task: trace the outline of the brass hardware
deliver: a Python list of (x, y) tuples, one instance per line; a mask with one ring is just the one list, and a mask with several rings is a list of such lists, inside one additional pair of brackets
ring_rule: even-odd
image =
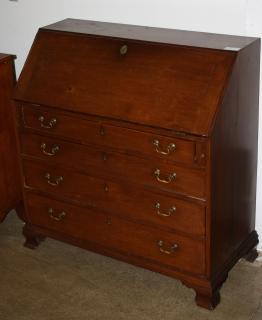
[(66, 215), (67, 214), (63, 211), (59, 214), (58, 215), (54, 215), (54, 210), (51, 208), (48, 209), (49, 217), (52, 219), (56, 221), (60, 221), (64, 219)]
[(161, 206), (159, 202), (158, 201), (155, 205), (155, 207), (157, 210), (157, 214), (161, 216), (168, 217), (172, 215), (172, 214), (176, 212), (176, 207), (174, 206), (169, 209), (168, 209), (167, 213), (161, 212), (160, 209)]
[(171, 248), (167, 248), (167, 245), (165, 245), (163, 240), (159, 240), (157, 243), (159, 247), (160, 252), (166, 254), (170, 255), (171, 254), (178, 248), (178, 244), (174, 244), (169, 247)]
[(153, 144), (155, 147), (156, 152), (164, 155), (169, 155), (170, 153), (175, 151), (176, 147), (177, 146), (173, 143), (170, 143), (167, 147), (167, 151), (164, 151), (160, 150), (160, 144), (159, 140), (155, 139), (154, 141), (153, 139)]
[(124, 46), (121, 46), (120, 50), (120, 54), (123, 55), (125, 55), (127, 53), (128, 49), (127, 45), (122, 45)]
[(57, 123), (57, 119), (53, 118), (48, 122), (45, 121), (45, 117), (44, 116), (40, 116), (38, 119), (40, 122), (42, 128), (49, 129), (53, 128), (56, 124)]
[(109, 187), (106, 183), (104, 186), (104, 191), (107, 192), (109, 191)]
[(154, 173), (156, 177), (159, 182), (168, 184), (169, 183), (174, 180), (175, 180), (176, 176), (176, 173), (175, 172), (170, 174), (167, 179), (164, 179), (160, 178), (161, 171), (159, 170), (161, 169), (156, 169)]
[(53, 186), (57, 186), (63, 181), (63, 177), (61, 176), (57, 177), (53, 179), (52, 178), (50, 173), (47, 173), (46, 172), (45, 177), (47, 180), (48, 184), (49, 184)]
[(54, 156), (59, 150), (59, 146), (56, 145), (52, 147), (50, 152), (48, 151), (46, 151), (47, 145), (44, 143), (42, 143), (40, 147), (41, 148), (43, 153), (46, 155), (50, 156)]

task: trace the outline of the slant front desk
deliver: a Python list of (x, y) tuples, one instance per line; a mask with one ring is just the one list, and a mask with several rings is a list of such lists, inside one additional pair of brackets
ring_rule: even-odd
[(196, 291), (196, 303), (206, 308), (214, 308), (220, 300), (219, 290), (233, 265), (243, 256), (255, 257), (258, 237), (254, 229), (256, 184), (259, 72), (260, 39), (200, 33), (67, 19), (39, 30), (19, 79), (15, 94), (20, 157), (24, 186), (23, 190), (26, 209), (26, 224), (24, 228), (26, 246), (35, 248), (44, 237), (51, 237), (69, 243), (177, 278)]
[(17, 149), (15, 135), (15, 128), (13, 116), (13, 109), (12, 92), (16, 83), (15, 67), (14, 62), (15, 56), (7, 54), (0, 53), (0, 223), (4, 220), (6, 216), (11, 209), (15, 209), (20, 217), (23, 218), (23, 206), (21, 202), (21, 185), (18, 166), (17, 155)]

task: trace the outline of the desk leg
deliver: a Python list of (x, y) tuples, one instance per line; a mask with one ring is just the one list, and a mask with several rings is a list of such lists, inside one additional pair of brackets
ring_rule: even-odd
[(23, 235), (24, 235), (26, 240), (25, 241), (24, 246), (31, 249), (36, 249), (45, 238), (44, 236), (37, 234), (31, 229), (29, 225), (25, 224), (23, 230)]

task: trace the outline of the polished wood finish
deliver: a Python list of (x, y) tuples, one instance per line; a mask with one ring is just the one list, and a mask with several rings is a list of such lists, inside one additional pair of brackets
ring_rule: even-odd
[(234, 36), (219, 34), (178, 30), (163, 28), (146, 27), (133, 25), (128, 25), (116, 23), (101, 22), (85, 20), (70, 19), (66, 19), (41, 29), (46, 30), (51, 30), (61, 32), (67, 32), (99, 37), (105, 37), (113, 39), (127, 39), (134, 40), (173, 45), (217, 49), (240, 50), (252, 43), (255, 39), (251, 37)]
[(1, 166), (0, 175), (0, 222), (2, 221), (10, 210), (16, 208), (20, 216), (23, 216), (23, 213), (21, 201), (22, 198), (21, 193), (17, 156), (16, 142), (15, 138), (12, 103), (11, 95), (16, 82), (14, 63), (15, 56), (10, 55), (0, 54), (0, 114), (1, 112), (0, 121), (0, 168)]
[[(200, 165), (196, 158), (196, 142), (176, 138), (158, 134), (140, 131), (133, 129), (120, 127), (112, 124), (108, 121), (99, 119), (91, 119), (87, 120), (73, 115), (68, 116), (67, 114), (51, 110), (25, 104), (22, 113), (23, 124), (25, 128), (36, 130), (43, 134), (51, 134), (56, 137), (73, 140), (84, 144), (110, 148), (119, 151), (124, 150), (125, 152), (146, 157), (158, 157), (180, 163), (184, 163)], [(167, 147), (173, 144), (175, 145), (175, 149), (170, 151), (168, 157), (157, 151), (165, 152)], [(50, 129), (48, 123), (54, 119), (57, 121)], [(45, 119), (43, 124), (39, 119), (43, 117)], [(159, 148), (153, 143), (159, 141)]]
[[(86, 175), (63, 167), (47, 163), (24, 160), (23, 163), (23, 168), (25, 176), (25, 186), (31, 189), (40, 190), (50, 195), (54, 195), (63, 199), (70, 199), (76, 202), (95, 208), (99, 208), (104, 211), (110, 212), (119, 216), (160, 227), (177, 231), (181, 233), (185, 233), (189, 236), (193, 237), (204, 238), (205, 234), (205, 206), (201, 203), (197, 204), (193, 201), (185, 201), (173, 195), (169, 196), (159, 190), (146, 189), (133, 183), (113, 181)], [(61, 182), (58, 177), (64, 177)], [(46, 178), (48, 173), (51, 178)]]
[(213, 225), (216, 232), (212, 234), (211, 245), (211, 259), (213, 267), (211, 271), (214, 275), (220, 272), (228, 262), (228, 258), (237, 252), (239, 244), (245, 238), (254, 230), (255, 220), (255, 207), (257, 160), (258, 118), (259, 66), (260, 46), (260, 42), (258, 41), (249, 47), (242, 50), (238, 55), (231, 77), (224, 94), (224, 98), (214, 128), (214, 132), (210, 142), (212, 151), (211, 185), (211, 225)]
[[(192, 240), (188, 238), (142, 225), (137, 229), (137, 224), (130, 221), (119, 219), (114, 216), (85, 208), (70, 205), (46, 198), (30, 194), (27, 196), (28, 218), (29, 222), (54, 231), (58, 233), (63, 233), (67, 235), (91, 242), (97, 243), (128, 254), (139, 256), (148, 260), (153, 260), (160, 264), (170, 265), (174, 268), (179, 269), (183, 268), (187, 272), (198, 274), (203, 274), (205, 269), (204, 256), (204, 246), (202, 241)], [(169, 254), (160, 252), (159, 241), (163, 241), (163, 248), (168, 251), (175, 243), (179, 247)], [(54, 218), (50, 217), (49, 209), (52, 208)], [(61, 212), (65, 212), (65, 217), (60, 219)], [(39, 213), (36, 216), (35, 212)]]
[[(88, 43), (85, 36), (76, 36), (69, 33), (61, 33), (45, 30), (39, 30), (21, 76), (15, 97), (20, 100), (46, 105), (51, 105), (61, 109), (74, 110), (80, 112), (127, 121), (201, 135), (209, 135), (223, 90), (223, 86), (228, 77), (235, 58), (235, 53), (230, 51), (202, 50), (197, 48), (173, 46), (164, 46), (160, 44), (138, 43), (133, 41), (113, 40), (106, 38), (88, 37)], [(70, 65), (66, 65), (66, 73), (64, 63), (57, 63), (57, 55), (63, 61), (71, 61)], [(120, 50), (123, 45), (129, 46), (125, 56), (120, 54)], [(52, 51), (45, 54), (46, 47), (52, 47)], [(59, 78), (63, 71), (63, 81)], [(34, 81), (30, 80), (34, 73)], [(49, 81), (51, 73), (53, 81)], [(77, 47), (78, 54), (74, 54)]]
[(26, 209), (26, 223), (24, 229), (27, 247), (35, 248), (45, 236), (63, 241), (177, 278), (196, 291), (196, 304), (212, 310), (220, 301), (220, 289), (233, 265), (242, 257), (252, 260), (258, 237), (255, 229), (255, 211), (259, 69), (260, 43), (259, 39), (120, 25), (68, 19), (39, 30), (19, 80), (15, 94), (17, 117), (17, 135), (19, 144), (21, 172), (24, 180), (23, 190)]
[[(153, 186), (167, 191), (190, 195), (194, 197), (201, 198), (205, 197), (205, 171), (200, 169), (190, 168), (185, 168), (168, 162), (155, 159), (150, 160), (120, 153), (115, 153), (111, 152), (106, 149), (98, 149), (94, 148), (67, 142), (60, 140), (38, 135), (34, 135), (26, 133), (21, 135), (21, 145), (22, 153), (28, 156), (47, 160), (51, 163), (65, 164), (71, 167), (75, 167), (88, 173), (100, 177), (114, 177), (118, 179), (127, 179), (139, 184)], [(155, 173), (158, 168), (160, 171), (159, 179), (168, 180), (170, 175), (174, 173), (177, 176), (168, 183), (160, 182)]]

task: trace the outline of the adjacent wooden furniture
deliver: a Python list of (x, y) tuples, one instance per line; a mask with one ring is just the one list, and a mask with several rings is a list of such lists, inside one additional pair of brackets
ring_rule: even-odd
[(160, 29), (68, 19), (39, 30), (19, 80), (15, 95), (18, 120), (18, 132), (27, 222), (25, 226), (26, 246), (33, 248), (46, 236), (64, 241), (177, 278), (196, 291), (196, 303), (212, 310), (220, 300), (219, 290), (229, 271), (240, 258), (248, 254), (254, 258), (258, 237), (254, 229), (255, 215), (258, 111), (259, 69), (260, 39)]
[(16, 144), (13, 116), (12, 117), (13, 111), (12, 107), (13, 103), (11, 95), (16, 81), (14, 63), (14, 56), (0, 53), (0, 222), (2, 222), (7, 214), (10, 210), (16, 208), (19, 214), (22, 214), (21, 198), (22, 200), (21, 191), (21, 184), (19, 179), (19, 175)]

